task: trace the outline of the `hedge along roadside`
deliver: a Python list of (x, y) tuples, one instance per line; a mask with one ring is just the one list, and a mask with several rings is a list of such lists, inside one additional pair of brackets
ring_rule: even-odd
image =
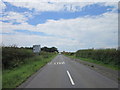
[(87, 49), (83, 50), (78, 50), (77, 52), (71, 53), (69, 52), (63, 53), (70, 56), (76, 58), (90, 62), (102, 65), (108, 67), (109, 67), (116, 70), (120, 70), (120, 60), (118, 60), (120, 57), (120, 50), (112, 49)]
[(99, 61), (103, 62), (104, 64), (108, 64), (118, 66), (120, 65), (120, 61), (118, 59), (120, 56), (120, 51), (115, 49), (101, 49), (97, 50), (92, 49), (88, 50), (80, 50), (76, 52), (76, 57), (88, 58)]
[(25, 61), (26, 61), (25, 63), (20, 65), (21, 66), (16, 67), (13, 69), (8, 69), (3, 71), (3, 88), (15, 88), (21, 84), (23, 82), (29, 77), (41, 68), (55, 57), (57, 54), (54, 53), (42, 52), (40, 56), (36, 56), (31, 58), (26, 59)]

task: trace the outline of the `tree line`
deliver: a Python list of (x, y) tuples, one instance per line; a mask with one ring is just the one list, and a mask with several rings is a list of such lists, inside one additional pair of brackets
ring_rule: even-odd
[[(55, 47), (49, 47), (51, 48), (44, 46), (46, 47), (42, 47), (41, 50), (41, 51), (50, 52), (58, 52), (58, 49)], [(21, 47), (19, 48), (29, 49), (33, 49), (33, 47)]]

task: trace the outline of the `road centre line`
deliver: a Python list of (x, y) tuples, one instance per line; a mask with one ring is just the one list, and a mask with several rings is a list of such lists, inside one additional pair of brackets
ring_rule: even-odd
[(67, 69), (67, 73), (71, 82), (72, 85), (76, 85), (75, 84), (68, 70)]

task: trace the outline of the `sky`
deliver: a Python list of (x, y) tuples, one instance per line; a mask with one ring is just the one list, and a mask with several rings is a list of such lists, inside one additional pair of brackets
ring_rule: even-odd
[(97, 48), (95, 49), (104, 48), (117, 48), (118, 44), (118, 3), (111, 0), (111, 2), (74, 2), (70, 1), (72, 2), (55, 2), (52, 0), (47, 0), (40, 2), (37, 0), (35, 0), (35, 2), (26, 0), (22, 1), (18, 0), (3, 0), (1, 1), (0, 2), (0, 29), (1, 27), (0, 35), (2, 38), (0, 41), (0, 43), (8, 46), (9, 45), (16, 45), (20, 47), (31, 47), (36, 44), (38, 45), (50, 47), (57, 47), (59, 51), (76, 51), (80, 49)]

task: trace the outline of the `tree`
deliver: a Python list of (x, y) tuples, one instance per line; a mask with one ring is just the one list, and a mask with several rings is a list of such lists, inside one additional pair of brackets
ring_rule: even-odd
[(49, 47), (44, 47), (40, 49), (42, 50), (40, 51), (51, 52), (58, 52), (57, 48), (55, 47), (47, 48)]

